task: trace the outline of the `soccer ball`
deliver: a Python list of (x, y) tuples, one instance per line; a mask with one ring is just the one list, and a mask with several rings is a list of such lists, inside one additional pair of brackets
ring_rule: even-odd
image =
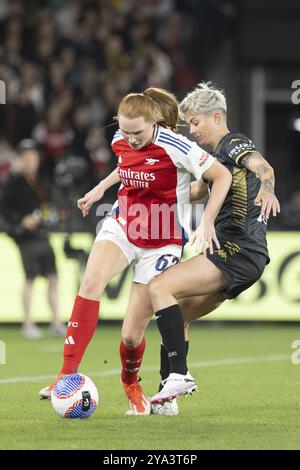
[(99, 400), (98, 392), (96, 386), (90, 378), (84, 375), (76, 373), (64, 376), (57, 382), (51, 393), (51, 398), (52, 406), (59, 416), (66, 418), (78, 418), (83, 419), (89, 417), (95, 410), (98, 404)]

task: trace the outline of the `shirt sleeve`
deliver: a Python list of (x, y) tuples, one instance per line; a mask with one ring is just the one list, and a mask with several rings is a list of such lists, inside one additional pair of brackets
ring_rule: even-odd
[(119, 129), (115, 132), (115, 133), (113, 137), (111, 142), (111, 146), (114, 152), (114, 147), (119, 141), (123, 140), (123, 137)]
[(186, 169), (189, 173), (193, 174), (196, 180), (200, 180), (205, 172), (210, 168), (215, 161), (215, 158), (194, 142), (189, 141), (190, 148), (185, 156), (182, 152), (176, 152), (176, 157), (174, 162), (177, 167)]
[(235, 162), (237, 166), (241, 167), (242, 160), (244, 156), (251, 152), (257, 151), (252, 141), (248, 137), (244, 136), (236, 137), (232, 137), (225, 145), (225, 150), (231, 160)]

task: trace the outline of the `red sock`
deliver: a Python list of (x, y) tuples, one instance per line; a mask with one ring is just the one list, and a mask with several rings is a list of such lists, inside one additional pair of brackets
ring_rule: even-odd
[(139, 346), (135, 348), (126, 346), (121, 340), (120, 347), (120, 354), (122, 365), (121, 379), (123, 383), (130, 385), (137, 381), (137, 375), (141, 365), (145, 348), (145, 336)]
[(60, 373), (67, 374), (76, 373), (84, 353), (93, 335), (97, 325), (99, 314), (99, 308), (100, 302), (83, 298), (77, 295), (75, 299), (74, 305), (70, 320), (68, 324), (64, 349), (64, 362)]

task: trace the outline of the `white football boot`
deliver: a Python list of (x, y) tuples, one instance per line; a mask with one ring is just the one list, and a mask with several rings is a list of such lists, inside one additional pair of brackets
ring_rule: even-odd
[(179, 409), (176, 398), (170, 401), (166, 401), (163, 403), (155, 403), (151, 404), (151, 414), (165, 416), (175, 416), (179, 414)]
[(195, 381), (188, 371), (186, 375), (171, 373), (166, 380), (162, 390), (152, 397), (151, 404), (162, 403), (170, 401), (177, 397), (191, 394), (198, 390), (197, 385)]

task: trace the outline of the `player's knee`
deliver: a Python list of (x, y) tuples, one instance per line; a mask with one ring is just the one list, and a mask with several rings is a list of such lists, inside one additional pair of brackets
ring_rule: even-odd
[(122, 335), (122, 341), (124, 345), (130, 348), (135, 348), (140, 344), (141, 340), (140, 336), (137, 336), (136, 334), (128, 332), (124, 332)]
[(88, 276), (83, 279), (80, 289), (79, 293), (82, 297), (87, 298), (98, 299), (102, 294), (103, 293), (106, 286), (104, 283), (90, 276)]
[(183, 315), (183, 319), (185, 324), (189, 324), (194, 317), (195, 315), (196, 310), (197, 310), (191, 298), (186, 298), (178, 300), (178, 303), (181, 309)]
[(183, 299), (179, 299), (178, 303), (183, 313), (183, 316), (185, 311), (189, 311), (191, 308), (191, 303), (189, 298), (181, 298)]

